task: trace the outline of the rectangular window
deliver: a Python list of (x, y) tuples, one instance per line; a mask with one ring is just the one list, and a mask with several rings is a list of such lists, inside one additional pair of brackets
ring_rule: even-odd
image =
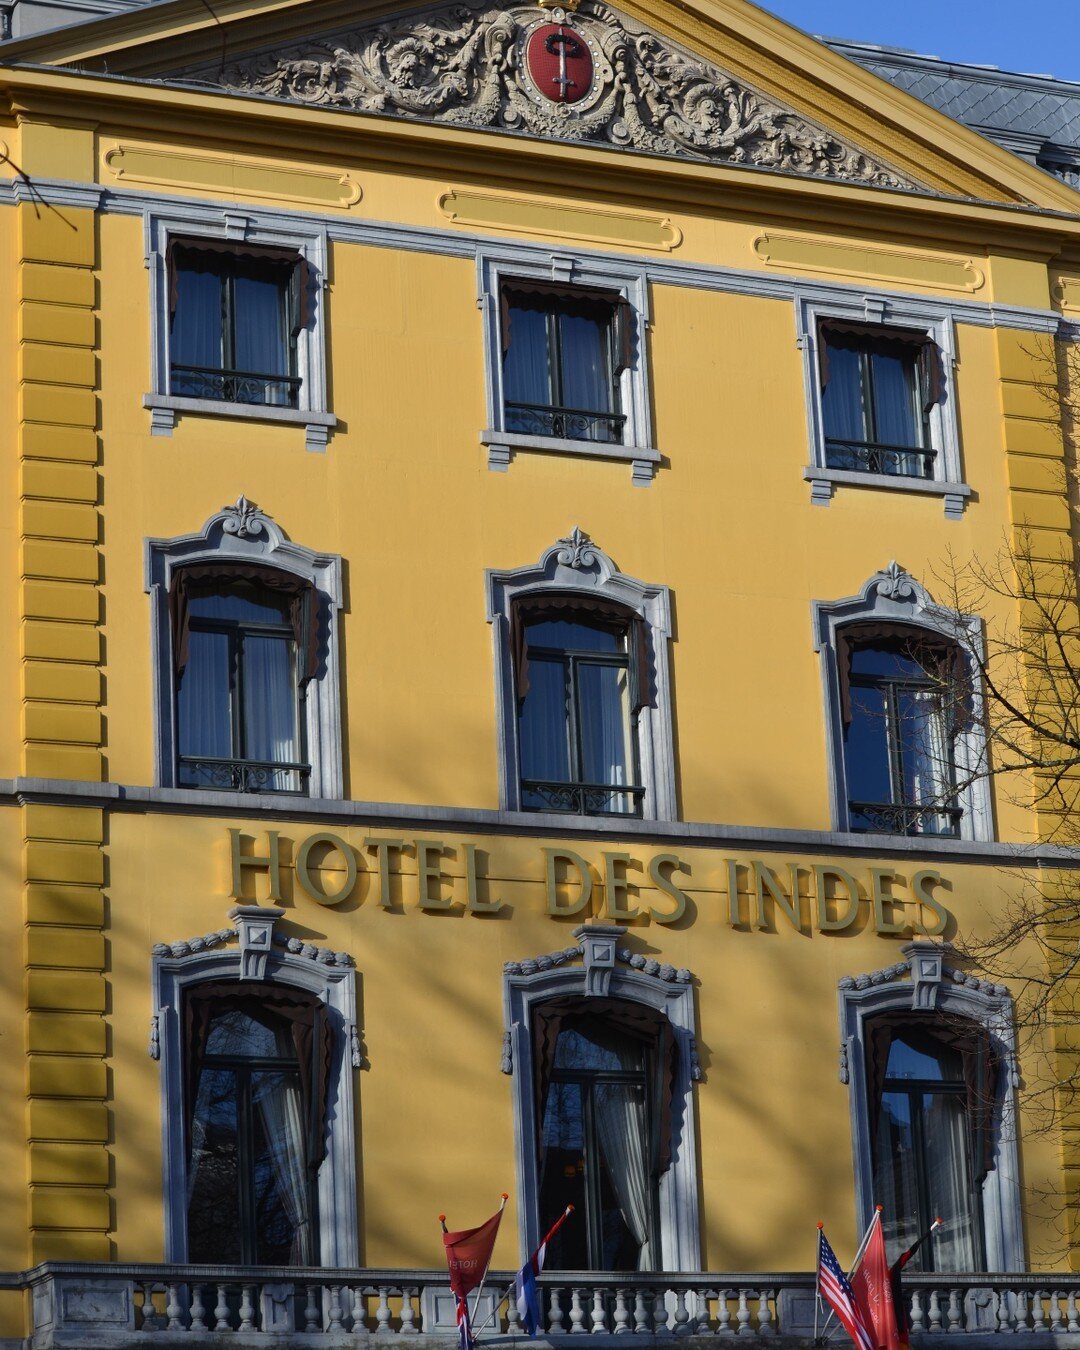
[(925, 479), (935, 479), (937, 452), (931, 441), (930, 410), (941, 399), (940, 352), (924, 332), (822, 319), (819, 326), (819, 357), (826, 468)]
[(297, 336), (305, 325), (306, 263), (294, 249), (172, 239), (168, 251), (170, 303), (169, 348), (169, 391), (172, 396), (293, 409), (299, 407), (301, 381), (297, 361)]
[(501, 290), (501, 319), (503, 358), (504, 429), (513, 433), (610, 444), (624, 444), (626, 419), (621, 403), (620, 376), (629, 363), (627, 352), (630, 335), (628, 307), (620, 295), (586, 288), (531, 282), (506, 282)]

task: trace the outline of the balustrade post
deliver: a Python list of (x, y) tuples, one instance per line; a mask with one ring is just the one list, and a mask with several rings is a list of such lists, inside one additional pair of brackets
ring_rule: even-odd
[(910, 1296), (910, 1313), (911, 1331), (921, 1333), (924, 1329), (924, 1313), (922, 1301), (922, 1291), (918, 1289), (913, 1289)]
[(591, 1314), (592, 1334), (602, 1334), (607, 1332), (606, 1311), (604, 1303), (604, 1296), (605, 1292), (601, 1286), (593, 1286), (593, 1304)]
[(717, 1292), (717, 1323), (716, 1334), (721, 1335), (734, 1335), (734, 1330), (730, 1324), (731, 1315), (728, 1301), (731, 1291), (722, 1287)]
[(623, 1286), (618, 1286), (615, 1293), (614, 1328), (614, 1334), (627, 1334), (631, 1329), (629, 1325), (630, 1317), (626, 1304), (626, 1298)]
[(328, 1329), (330, 1333), (343, 1331), (343, 1310), (341, 1302), (341, 1285), (332, 1285), (330, 1289), (330, 1302), (328, 1311), (329, 1321)]
[(957, 1332), (963, 1330), (962, 1313), (962, 1303), (960, 1291), (954, 1288), (950, 1290), (948, 1310), (948, 1332)]
[(352, 1319), (352, 1325), (351, 1332), (354, 1337), (367, 1337), (369, 1333), (366, 1323), (365, 1291), (363, 1286), (359, 1284), (350, 1288)]
[[(412, 1288), (402, 1288), (402, 1295), (401, 1324), (400, 1335), (416, 1335), (418, 1330), (415, 1324), (415, 1311), (413, 1301), (416, 1291)], [(499, 1330), (496, 1318), (496, 1334)]]
[(675, 1292), (675, 1303), (674, 1334), (679, 1335), (686, 1335), (691, 1334), (690, 1315), (687, 1304), (687, 1290), (680, 1289)]
[(585, 1333), (585, 1328), (583, 1324), (584, 1318), (584, 1312), (581, 1300), (581, 1290), (575, 1287), (571, 1291), (571, 1308), (570, 1312), (571, 1328), (571, 1333)]
[(930, 1295), (930, 1306), (929, 1310), (930, 1328), (930, 1333), (941, 1333), (944, 1329), (942, 1325), (942, 1314), (940, 1304), (939, 1293), (936, 1289), (932, 1289)]
[(1068, 1319), (1067, 1330), (1069, 1334), (1074, 1334), (1080, 1332), (1080, 1321), (1078, 1321), (1075, 1291), (1070, 1290), (1068, 1294), (1067, 1305), (1067, 1313)]
[(240, 1318), (239, 1333), (250, 1333), (255, 1331), (254, 1315), (255, 1311), (254, 1298), (254, 1286), (245, 1283), (242, 1287), (241, 1300), (239, 1312)]
[(563, 1325), (563, 1316), (560, 1299), (561, 1291), (557, 1286), (551, 1286), (549, 1300), (549, 1335), (556, 1335), (566, 1334)]
[(378, 1287), (378, 1306), (376, 1312), (377, 1327), (376, 1335), (385, 1335), (392, 1334), (390, 1325), (391, 1313), (388, 1298), (390, 1287), (383, 1285)]
[(227, 1286), (223, 1284), (217, 1284), (217, 1303), (214, 1310), (215, 1322), (215, 1331), (231, 1331), (227, 1298)]
[(190, 1308), (190, 1330), (195, 1331), (201, 1331), (206, 1330), (205, 1315), (205, 1309), (203, 1303), (203, 1285), (195, 1284), (192, 1288), (192, 1294)]
[(1027, 1329), (1028, 1303), (1028, 1293), (1024, 1290), (1019, 1290), (1016, 1295), (1017, 1301), (1015, 1324), (1013, 1329), (1015, 1334), (1023, 1334)]
[(170, 1331), (185, 1330), (184, 1325), (181, 1319), (182, 1309), (179, 1297), (179, 1284), (170, 1282), (167, 1287), (167, 1297), (166, 1314), (168, 1319), (166, 1329)]
[(765, 1288), (758, 1293), (758, 1334), (764, 1336), (775, 1335), (775, 1329), (772, 1325), (773, 1316), (770, 1303), (773, 1291)]
[(751, 1325), (751, 1315), (748, 1304), (748, 1291), (741, 1288), (738, 1292), (738, 1306), (736, 1317), (738, 1325), (736, 1334), (753, 1334), (753, 1329)]
[[(507, 1300), (507, 1335), (512, 1336), (520, 1336), (524, 1334), (524, 1328), (521, 1322), (516, 1298), (512, 1290)], [(536, 1329), (542, 1333), (542, 1326)]]
[(639, 1285), (635, 1290), (634, 1317), (634, 1332), (640, 1334), (646, 1334), (650, 1331), (649, 1320), (649, 1314), (646, 1291)]
[(1050, 1332), (1055, 1333), (1062, 1331), (1062, 1315), (1058, 1291), (1052, 1290), (1050, 1296)]
[(143, 1291), (142, 1320), (143, 1330), (157, 1330), (163, 1328), (164, 1322), (159, 1320), (153, 1300), (154, 1288), (154, 1282), (143, 1282), (141, 1286)]
[(1044, 1295), (1042, 1291), (1036, 1290), (1033, 1295), (1032, 1302), (1032, 1330), (1036, 1332), (1045, 1332), (1047, 1328), (1043, 1301)]
[(671, 1331), (667, 1324), (669, 1316), (665, 1291), (656, 1288), (653, 1292), (652, 1304), (653, 1316), (653, 1331), (656, 1336), (670, 1335)]
[(304, 1331), (309, 1333), (321, 1331), (321, 1317), (319, 1305), (321, 1301), (321, 1287), (310, 1283), (307, 1287), (307, 1298), (304, 1315), (305, 1319)]
[(1003, 1289), (996, 1293), (996, 1313), (999, 1333), (1008, 1333), (1010, 1326), (1009, 1292)]

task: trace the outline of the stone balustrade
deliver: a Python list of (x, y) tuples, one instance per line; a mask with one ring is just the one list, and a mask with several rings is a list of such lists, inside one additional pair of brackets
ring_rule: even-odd
[[(217, 1347), (239, 1336), (250, 1350), (263, 1346), (344, 1345), (366, 1338), (423, 1336), (428, 1347), (457, 1345), (453, 1301), (444, 1271), (47, 1263), (23, 1274), (0, 1276), (0, 1288), (30, 1289), (33, 1314), (32, 1350), (87, 1349), (200, 1342)], [(629, 1274), (547, 1273), (539, 1281), (545, 1321), (540, 1343), (553, 1343), (565, 1335), (623, 1336), (649, 1340), (753, 1336), (809, 1343), (815, 1331), (813, 1274)], [(1080, 1275), (910, 1275), (904, 1282), (915, 1336), (962, 1337), (1009, 1334), (1016, 1346), (1080, 1345), (1080, 1291)], [(511, 1272), (492, 1273), (473, 1323), (482, 1341), (501, 1342), (524, 1335), (513, 1300), (496, 1301), (512, 1282)], [(830, 1343), (846, 1346), (846, 1338), (834, 1321), (824, 1330)]]

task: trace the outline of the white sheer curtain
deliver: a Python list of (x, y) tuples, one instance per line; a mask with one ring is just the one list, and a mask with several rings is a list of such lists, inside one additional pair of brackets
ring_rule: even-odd
[[(253, 1101), (260, 1114), (277, 1190), (293, 1229), (290, 1264), (304, 1265), (314, 1263), (312, 1227), (305, 1161), (305, 1135), (299, 1085), (294, 1077), (276, 1073), (264, 1073), (255, 1078)], [(276, 1032), (280, 1054), (293, 1054), (291, 1035), (286, 1029)]]
[[(872, 356), (877, 440), (884, 444), (900, 446), (918, 446), (921, 441), (922, 415), (916, 404), (915, 358), (913, 352), (891, 353), (877, 352)], [(911, 476), (924, 476), (923, 459), (920, 455), (897, 455), (897, 472)]]
[(970, 1127), (963, 1099), (958, 1095), (932, 1094), (925, 1098), (923, 1122), (928, 1194), (933, 1213), (942, 1215), (944, 1221), (935, 1238), (935, 1266), (942, 1271), (969, 1271), (980, 1268), (975, 1245), (976, 1208), (970, 1180), (968, 1145)]
[[(641, 1087), (628, 1084), (599, 1084), (594, 1093), (595, 1120), (600, 1143), (623, 1218), (639, 1247), (637, 1270), (647, 1270), (653, 1268), (649, 1229), (648, 1143), (646, 1106)], [(613, 1043), (623, 1068), (636, 1069), (640, 1064), (640, 1052)]]
[[(901, 697), (901, 729), (905, 767), (905, 791), (907, 800), (918, 805), (948, 805), (952, 791), (952, 778), (950, 750), (940, 695), (933, 690), (905, 692)], [(941, 815), (939, 828), (949, 828), (948, 818)]]
[(608, 332), (611, 321), (577, 314), (562, 314), (559, 320), (562, 352), (563, 406), (593, 412), (612, 412), (613, 385), (608, 345)]
[(568, 743), (567, 698), (565, 669), (562, 663), (531, 658), (529, 669), (529, 690), (521, 707), (520, 720), (520, 742), (523, 779), (566, 783), (570, 779)]
[[(836, 346), (823, 340), (828, 366), (828, 378), (822, 390), (822, 410), (826, 437), (860, 442), (865, 436), (863, 410), (863, 396), (860, 357), (858, 352), (845, 347)], [(840, 446), (830, 452), (829, 462), (850, 458), (850, 451)]]
[[(578, 669), (582, 715), (580, 732), (584, 780), (623, 787), (632, 780), (629, 736), (628, 678), (626, 668), (597, 665), (583, 665)], [(613, 805), (621, 804), (621, 798), (616, 795)]]
[(176, 278), (177, 294), (170, 332), (170, 356), (172, 363), (220, 370), (223, 364), (222, 339), (222, 277), (213, 271), (192, 270), (179, 265)]
[(178, 694), (178, 715), (179, 749), (182, 756), (203, 756), (229, 758), (232, 754), (230, 715), (230, 680), (228, 638), (222, 633), (195, 632), (190, 634), (187, 664), (181, 676)]
[(542, 405), (550, 405), (552, 401), (548, 331), (548, 316), (543, 310), (512, 304), (509, 308), (509, 342), (504, 359), (504, 396), (512, 402)]
[(249, 633), (244, 636), (244, 707), (245, 759), (275, 763), (297, 761), (299, 757), (293, 642), (283, 637), (260, 637)]

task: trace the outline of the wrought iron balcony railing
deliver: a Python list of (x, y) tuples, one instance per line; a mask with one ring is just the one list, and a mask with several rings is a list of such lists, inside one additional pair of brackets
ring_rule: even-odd
[(515, 433), (614, 444), (623, 444), (626, 417), (620, 414), (561, 408), (508, 401), (505, 405), (505, 430)]
[(309, 764), (285, 762), (269, 762), (208, 757), (179, 756), (179, 783), (185, 787), (201, 787), (213, 790), (301, 795), (307, 792), (311, 769)]
[(170, 392), (173, 396), (290, 408), (297, 408), (301, 381), (299, 377), (263, 374), (176, 364), (171, 365)]
[[(48, 1262), (29, 1271), (0, 1275), (0, 1289), (31, 1291), (33, 1350), (77, 1350), (185, 1344), (262, 1346), (343, 1346), (375, 1334), (382, 1338), (421, 1335), (440, 1350), (458, 1344), (446, 1271), (171, 1265), (118, 1265)], [(567, 1333), (642, 1338), (753, 1336), (806, 1345), (814, 1332), (814, 1276), (809, 1273), (638, 1273), (546, 1272), (538, 1279), (543, 1315), (540, 1343), (550, 1345)], [(1080, 1274), (905, 1274), (904, 1291), (915, 1338), (931, 1333), (938, 1345), (982, 1334), (985, 1342), (1008, 1333), (1014, 1347), (1080, 1345)], [(512, 1272), (492, 1272), (473, 1324), (481, 1340), (524, 1336), (514, 1300), (497, 1301), (512, 1282)]]
[(522, 800), (524, 809), (594, 816), (601, 815), (640, 816), (644, 797), (644, 788), (636, 785), (612, 785), (571, 783), (525, 779), (522, 783)]
[(857, 441), (826, 437), (826, 467), (884, 475), (933, 479), (936, 451), (926, 448)]
[(954, 837), (959, 835), (963, 809), (955, 806), (923, 805), (904, 803), (872, 803), (853, 800), (849, 802), (850, 829), (859, 832), (868, 831), (904, 835), (926, 835)]

